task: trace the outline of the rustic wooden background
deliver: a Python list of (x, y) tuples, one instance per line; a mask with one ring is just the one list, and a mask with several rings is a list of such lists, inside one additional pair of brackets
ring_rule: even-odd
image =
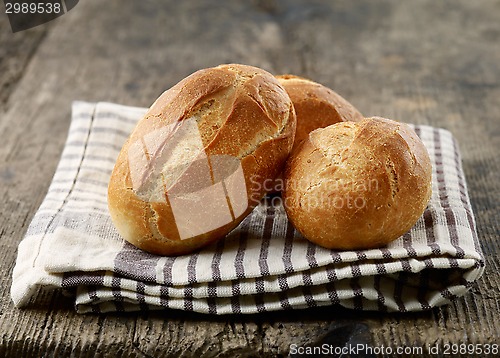
[[(0, 344), (0, 356), (31, 357), (48, 356), (219, 356), (223, 357), (288, 355), (289, 344), (305, 345), (320, 342), (344, 322), (365, 324), (374, 346), (423, 346), (451, 343), (500, 343), (499, 143), (500, 125), (500, 2), (495, 0), (420, 1), (241, 1), (112, 1), (84, 0), (62, 18), (30, 30), (12, 34), (5, 14), (0, 14)], [(396, 314), (358, 313), (335, 307), (312, 310), (240, 317), (215, 317), (179, 312), (135, 314), (79, 315), (74, 313), (71, 300), (58, 292), (40, 292), (37, 305), (25, 310), (15, 309), (10, 301), (9, 290), (17, 246), (47, 190), (61, 153), (69, 125), (70, 107), (73, 100), (108, 101), (137, 106), (149, 106), (162, 91), (197, 69), (229, 62), (238, 62), (259, 66), (276, 74), (291, 73), (308, 77), (331, 87), (348, 99), (366, 115), (379, 115), (403, 121), (443, 127), (451, 131), (459, 141), (463, 156), (463, 163), (487, 265), (485, 274), (469, 294), (452, 305), (424, 313)]]

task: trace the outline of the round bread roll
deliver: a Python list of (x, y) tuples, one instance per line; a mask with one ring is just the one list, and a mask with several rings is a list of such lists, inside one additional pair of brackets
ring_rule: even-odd
[(310, 132), (318, 128), (322, 128), (339, 122), (348, 121), (360, 121), (365, 117), (350, 103), (334, 91), (320, 84), (302, 77), (291, 75), (280, 75), (276, 76), (289, 95), (293, 103), (296, 112), (297, 120), (297, 128), (295, 138), (294, 147), (307, 138)]
[(112, 220), (121, 236), (130, 243), (148, 252), (164, 255), (177, 255), (189, 253), (221, 238), (238, 225), (258, 203), (265, 192), (262, 182), (274, 177), (282, 170), (293, 145), (296, 123), (296, 118), (291, 100), (277, 80), (268, 72), (254, 67), (232, 64), (197, 71), (162, 94), (139, 122), (120, 152), (109, 182), (108, 193), (108, 205)]
[[(360, 121), (365, 117), (351, 104), (338, 94), (329, 88), (313, 81), (297, 76), (287, 74), (276, 76), (289, 95), (293, 103), (297, 118), (297, 126), (293, 148), (297, 147), (303, 140), (307, 138), (310, 132), (318, 128), (322, 128), (339, 122), (348, 121)], [(281, 172), (280, 175), (273, 180), (265, 184), (270, 191), (276, 193), (281, 192), (284, 188), (284, 180)]]
[(292, 152), (285, 169), (285, 189), (283, 193), (284, 205), (289, 218), (298, 231), (307, 239), (326, 248), (343, 250), (352, 249), (367, 249), (381, 247), (398, 238), (409, 230), (423, 213), (431, 196), (431, 163), (427, 150), (417, 135), (408, 125), (387, 119), (373, 117), (357, 122), (344, 122), (313, 131), (301, 145)]

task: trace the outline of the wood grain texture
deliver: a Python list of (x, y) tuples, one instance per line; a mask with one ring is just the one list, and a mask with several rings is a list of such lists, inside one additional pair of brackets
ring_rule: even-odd
[[(0, 16), (0, 261), (1, 268), (0, 317), (0, 356), (24, 357), (191, 356), (226, 357), (287, 356), (290, 344), (303, 345), (317, 343), (338, 323), (355, 322), (368, 325), (374, 345), (423, 347), (448, 343), (500, 343), (500, 295), (499, 184), (500, 112), (500, 2), (495, 0), (461, 1), (342, 1), (334, 2), (289, 0), (241, 2), (195, 1), (109, 1), (89, 0), (80, 2), (74, 10), (49, 24), (11, 35), (5, 16)], [(71, 300), (59, 291), (39, 292), (36, 304), (25, 310), (15, 309), (10, 301), (9, 290), (17, 246), (47, 190), (63, 147), (69, 125), (70, 109), (72, 100), (107, 101), (147, 107), (162, 91), (197, 69), (229, 62), (237, 62), (258, 66), (277, 74), (290, 73), (307, 77), (331, 87), (354, 104), (366, 116), (379, 115), (407, 122), (433, 125), (450, 130), (459, 141), (470, 195), (487, 264), (485, 274), (468, 295), (451, 305), (423, 313), (397, 314), (359, 313), (336, 307), (240, 317), (228, 316), (214, 317), (170, 311), (139, 314), (76, 315)]]

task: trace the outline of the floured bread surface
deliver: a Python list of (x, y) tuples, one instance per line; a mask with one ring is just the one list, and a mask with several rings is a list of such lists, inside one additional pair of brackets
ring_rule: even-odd
[(128, 241), (144, 250), (159, 254), (176, 255), (190, 252), (224, 236), (240, 222), (258, 202), (265, 192), (262, 183), (275, 177), (282, 169), (292, 147), (296, 124), (295, 112), (289, 96), (272, 75), (258, 68), (235, 64), (200, 70), (189, 76), (161, 95), (138, 124), (120, 152), (108, 187), (108, 203), (112, 219), (120, 234)]
[(365, 249), (383, 246), (407, 232), (424, 212), (431, 195), (431, 176), (432, 170), (429, 156), (423, 144), (414, 131), (405, 124), (382, 118), (374, 117), (358, 122), (346, 122), (337, 124), (311, 132), (308, 137), (291, 155), (285, 171), (285, 189), (283, 196), (287, 213), (293, 224), (307, 239), (327, 248), (338, 249)]

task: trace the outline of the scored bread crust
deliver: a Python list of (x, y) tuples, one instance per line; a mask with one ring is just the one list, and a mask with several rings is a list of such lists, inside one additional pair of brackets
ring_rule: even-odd
[(298, 147), (292, 153), (285, 169), (285, 189), (283, 195), (286, 210), (289, 218), (297, 229), (309, 240), (329, 249), (366, 249), (384, 246), (404, 234), (413, 226), (424, 211), (430, 198), (432, 188), (431, 179), (432, 171), (430, 159), (425, 147), (413, 130), (405, 124), (373, 116), (360, 122), (344, 122), (311, 132), (308, 138)]
[(329, 88), (318, 83), (305, 78), (293, 75), (279, 75), (276, 76), (289, 95), (294, 105), (297, 118), (297, 127), (294, 144), (294, 148), (302, 141), (307, 138), (310, 132), (318, 128), (322, 128), (339, 122), (348, 121), (360, 121), (365, 117), (349, 102), (337, 93)]
[[(281, 172), (292, 147), (296, 125), (295, 112), (290, 98), (274, 76), (263, 70), (250, 66), (231, 64), (197, 71), (162, 94), (139, 122), (120, 152), (108, 186), (108, 205), (113, 222), (123, 238), (137, 247), (155, 254), (174, 255), (186, 254), (221, 238), (238, 225), (258, 203), (265, 193), (263, 181), (271, 179)], [(213, 230), (187, 239), (181, 239), (168, 197), (168, 190), (173, 190), (175, 183), (168, 188), (156, 184), (158, 167), (169, 165), (164, 158), (164, 154), (147, 153), (149, 166), (140, 169), (138, 173), (131, 172), (129, 152), (134, 144), (154, 132), (173, 128), (172, 133), (181, 131), (193, 117), (196, 121), (203, 149), (207, 156), (227, 155), (238, 159), (243, 171), (246, 187), (247, 209), (232, 221)], [(169, 135), (165, 135), (160, 146), (169, 146)], [(133, 177), (140, 178), (140, 189), (134, 188)], [(158, 190), (164, 200), (155, 200)], [(177, 166), (163, 172), (171, 173)]]

